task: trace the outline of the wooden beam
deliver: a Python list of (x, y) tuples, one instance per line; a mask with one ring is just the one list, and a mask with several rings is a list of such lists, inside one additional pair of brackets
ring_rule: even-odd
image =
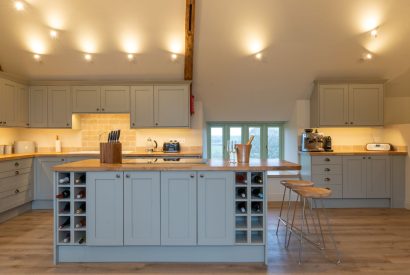
[(193, 63), (194, 45), (194, 41), (195, 19), (195, 0), (186, 0), (186, 5), (185, 28), (185, 56), (184, 79), (187, 80), (193, 80)]

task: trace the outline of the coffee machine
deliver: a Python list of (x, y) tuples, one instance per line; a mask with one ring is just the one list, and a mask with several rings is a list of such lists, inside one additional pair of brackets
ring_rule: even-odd
[(313, 131), (313, 129), (305, 129), (303, 133), (302, 132), (301, 143), (301, 151), (310, 152), (321, 152), (325, 151), (324, 146), (324, 136), (317, 131), (317, 130)]

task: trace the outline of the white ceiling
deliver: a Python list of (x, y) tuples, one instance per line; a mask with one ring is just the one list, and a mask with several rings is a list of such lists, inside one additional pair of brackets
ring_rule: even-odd
[[(207, 120), (288, 120), (296, 99), (308, 98), (314, 78), (341, 77), (357, 78), (372, 77), (393, 79), (410, 68), (410, 0), (404, 0), (246, 0), (197, 0), (196, 36), (194, 66), (194, 94), (203, 102)], [(170, 59), (170, 52), (176, 50), (183, 55), (185, 0), (26, 0), (27, 8), (21, 12), (15, 11), (12, 0), (0, 0), (0, 63), (5, 71), (34, 79), (90, 79), (183, 80), (183, 56), (174, 64)], [(125, 41), (130, 41), (136, 45), (137, 62), (132, 64), (127, 61), (124, 46)], [(91, 64), (84, 61), (83, 53), (87, 51), (94, 51), (94, 60)], [(60, 29), (58, 40), (51, 40), (48, 35), (50, 28)], [(374, 60), (365, 63), (359, 59), (366, 52), (373, 52)], [(368, 32), (374, 26), (379, 26), (379, 36), (375, 40), (371, 38)], [(42, 63), (35, 62), (32, 55), (36, 51), (43, 51)], [(253, 54), (261, 49), (263, 56), (262, 61), (257, 61)]]

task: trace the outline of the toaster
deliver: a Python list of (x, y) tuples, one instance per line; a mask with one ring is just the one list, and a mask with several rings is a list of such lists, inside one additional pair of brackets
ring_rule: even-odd
[(180, 144), (179, 142), (175, 140), (173, 142), (171, 139), (171, 141), (163, 143), (163, 152), (180, 152)]

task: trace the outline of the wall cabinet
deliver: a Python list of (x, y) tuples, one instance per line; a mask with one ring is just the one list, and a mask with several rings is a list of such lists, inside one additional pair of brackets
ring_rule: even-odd
[(1, 97), (0, 106), (0, 127), (27, 127), (28, 121), (28, 92), (27, 87), (21, 84), (11, 81), (3, 79), (0, 79), (0, 99)]
[(234, 177), (233, 172), (199, 172), (198, 183), (198, 245), (234, 245), (234, 198)]
[(190, 127), (190, 110), (189, 85), (155, 85), (153, 86), (135, 86), (131, 87), (131, 128), (174, 127)]
[(124, 189), (124, 245), (160, 245), (161, 240), (160, 231), (161, 226), (160, 217), (160, 172), (125, 172)]
[(384, 99), (383, 84), (367, 84), (341, 83), (331, 84), (317, 82), (311, 97), (311, 127), (356, 126), (382, 126), (384, 122), (383, 119), (383, 103)]
[(123, 173), (117, 172), (91, 172), (87, 174), (87, 231), (87, 244), (95, 246), (108, 246), (123, 245), (124, 241), (123, 229), (123, 220), (124, 202), (123, 198), (124, 192)]
[(129, 104), (130, 97), (129, 86), (73, 86), (72, 89), (72, 97), (73, 113), (128, 113), (130, 110), (130, 102)]
[(197, 189), (196, 172), (163, 172), (161, 175), (161, 245), (196, 245), (197, 241)]
[(71, 128), (72, 124), (72, 116), (70, 100), (71, 94), (69, 86), (36, 86), (30, 88), (30, 102), (29, 106), (30, 112), (30, 127), (35, 128)]

